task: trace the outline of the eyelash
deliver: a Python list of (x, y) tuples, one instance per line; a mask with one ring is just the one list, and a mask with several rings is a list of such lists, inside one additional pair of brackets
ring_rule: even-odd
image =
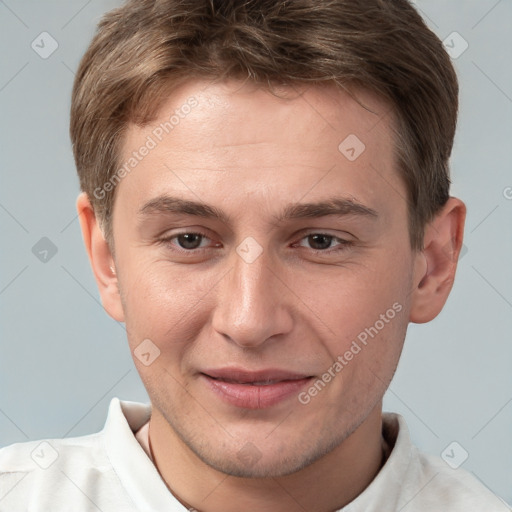
[[(319, 249), (309, 249), (315, 254), (330, 254), (343, 251), (354, 245), (354, 242), (337, 237), (328, 233), (312, 231), (302, 236), (300, 240), (301, 241), (306, 238), (313, 235), (320, 235), (332, 238), (332, 241), (338, 241), (339, 243), (338, 248), (321, 250)], [(197, 254), (209, 248), (184, 249), (177, 247), (170, 242), (180, 236), (185, 234), (196, 235), (209, 239), (208, 235), (200, 231), (185, 231), (165, 238), (160, 239), (159, 242), (167, 246), (171, 246), (173, 251), (174, 250), (182, 253)]]

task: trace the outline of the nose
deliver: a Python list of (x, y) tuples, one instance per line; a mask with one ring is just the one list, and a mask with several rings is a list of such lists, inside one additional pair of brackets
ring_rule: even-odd
[(241, 347), (254, 348), (258, 347), (270, 338), (285, 334), (292, 330), (293, 324), (290, 306), (291, 295), (282, 281), (282, 277), (278, 278), (278, 272), (273, 268), (267, 250), (263, 251), (254, 261), (245, 260), (237, 253), (233, 253), (233, 265), (231, 269), (219, 284), (216, 307), (213, 316), (212, 324), (215, 330)]

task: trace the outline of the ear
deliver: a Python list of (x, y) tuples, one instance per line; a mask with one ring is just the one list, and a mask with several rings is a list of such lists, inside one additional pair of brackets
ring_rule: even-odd
[(465, 203), (451, 196), (441, 211), (425, 229), (424, 244), (424, 249), (417, 253), (414, 273), (410, 321), (416, 323), (423, 323), (431, 321), (440, 313), (452, 288), (459, 256), (462, 246), (466, 209)]
[(109, 315), (117, 321), (124, 322), (124, 313), (118, 287), (118, 279), (116, 273), (114, 260), (109, 246), (105, 238), (97, 220), (92, 206), (86, 193), (81, 193), (77, 199), (76, 205), (78, 213), (84, 242), (95, 278), (97, 283), (103, 306)]

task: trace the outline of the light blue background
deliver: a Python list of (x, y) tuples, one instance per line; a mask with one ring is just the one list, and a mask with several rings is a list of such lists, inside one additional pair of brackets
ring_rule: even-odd
[[(148, 400), (128, 352), (124, 328), (104, 313), (83, 246), (75, 209), (78, 186), (68, 135), (70, 95), (74, 73), (102, 13), (118, 5), (117, 1), (0, 0), (0, 36), (2, 63), (0, 71), (1, 145), (0, 229), (3, 236), (0, 257), (0, 446), (30, 439), (81, 435), (102, 429), (110, 397), (133, 400)], [(459, 126), (452, 158), (453, 195), (463, 198), (468, 207), (465, 244), (468, 250), (461, 260), (455, 285), (444, 311), (429, 325), (411, 325), (399, 368), (385, 399), (385, 409), (404, 414), (415, 442), (424, 450), (438, 455), (455, 439), (470, 454), (463, 466), (508, 502), (512, 502), (512, 190), (512, 113), (512, 3), (508, 0), (419, 1), (415, 2), (428, 24), (442, 40), (456, 30), (470, 45), (455, 61), (461, 85)], [(58, 42), (57, 51), (44, 60), (30, 47), (33, 40), (45, 30)], [(38, 260), (31, 249), (42, 237), (48, 237), (59, 251), (46, 264)]]

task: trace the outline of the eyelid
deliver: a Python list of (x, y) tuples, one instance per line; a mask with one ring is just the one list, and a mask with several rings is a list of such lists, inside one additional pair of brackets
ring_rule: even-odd
[[(340, 237), (344, 236), (350, 237), (354, 242), (356, 237), (347, 231), (341, 231), (342, 235), (341, 235), (339, 230), (331, 230), (333, 231), (337, 231), (337, 233), (332, 233), (330, 228), (324, 228), (326, 229), (319, 228), (308, 228), (298, 231), (295, 236), (299, 236), (302, 238), (309, 235), (316, 234), (320, 234), (330, 236), (334, 238), (345, 240)], [(346, 240), (349, 241), (351, 240)]]

